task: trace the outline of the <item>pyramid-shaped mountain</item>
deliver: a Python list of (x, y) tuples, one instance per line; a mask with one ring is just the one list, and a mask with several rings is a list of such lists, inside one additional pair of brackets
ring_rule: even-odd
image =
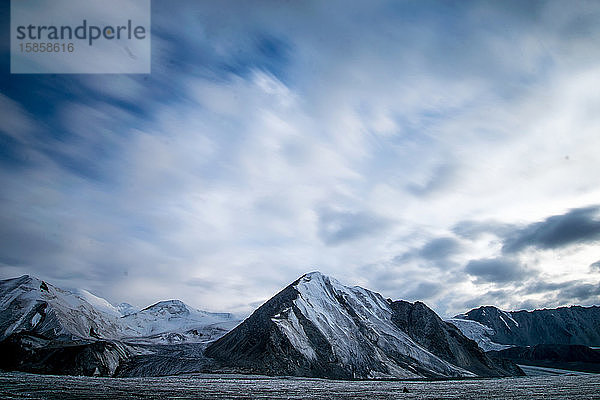
[(386, 300), (380, 294), (358, 287), (347, 287), (317, 271), (302, 276), (265, 303), (240, 325), (207, 347), (205, 354), (225, 367), (238, 372), (350, 379), (379, 378), (452, 377), (497, 376), (523, 374), (515, 364), (493, 361), (471, 340), (466, 338), (458, 329), (442, 320), (422, 303)]

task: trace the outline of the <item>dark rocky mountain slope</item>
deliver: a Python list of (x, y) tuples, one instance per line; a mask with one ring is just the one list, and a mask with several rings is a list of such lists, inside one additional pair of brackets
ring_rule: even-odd
[(397, 326), (404, 331), (420, 345), (446, 361), (482, 376), (504, 375), (507, 371), (511, 374), (518, 375), (522, 372), (511, 363), (502, 363), (498, 365), (487, 357), (483, 350), (478, 347), (477, 343), (463, 335), (461, 331), (453, 325), (442, 320), (436, 313), (421, 302), (410, 303), (405, 301), (395, 301), (390, 304), (393, 312), (392, 319)]
[(600, 307), (596, 306), (588, 307), (575, 306), (531, 311), (504, 311), (492, 306), (483, 306), (455, 317), (454, 319), (475, 321), (491, 329), (486, 334), (491, 341), (499, 344), (523, 346), (532, 346), (540, 344), (566, 344), (592, 346), (600, 346)]

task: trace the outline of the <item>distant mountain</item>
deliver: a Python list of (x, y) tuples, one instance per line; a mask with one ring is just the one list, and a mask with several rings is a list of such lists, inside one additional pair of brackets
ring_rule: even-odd
[[(477, 341), (484, 348), (488, 350), (501, 350), (498, 345), (532, 346), (540, 344), (566, 344), (592, 346), (600, 346), (600, 307), (583, 307), (577, 306), (529, 311), (504, 311), (492, 306), (483, 306), (460, 315), (449, 321), (457, 326), (466, 335)], [(470, 329), (473, 323), (465, 321), (475, 321), (485, 328), (482, 329)]]
[(165, 343), (180, 342), (207, 342), (222, 336), (241, 322), (229, 313), (212, 313), (195, 309), (178, 300), (170, 300), (157, 303), (137, 312), (121, 317), (125, 340), (137, 342)]
[(178, 300), (161, 301), (140, 311), (127, 304), (122, 304), (117, 307), (85, 290), (80, 289), (68, 290), (61, 289), (31, 276), (26, 275), (19, 278), (0, 281), (0, 341), (15, 332), (28, 332), (50, 339), (72, 340), (77, 339), (98, 339), (119, 340), (138, 343), (207, 342), (221, 336), (241, 322), (229, 313), (212, 313), (195, 309)]
[(73, 294), (78, 296), (83, 299), (91, 305), (97, 310), (109, 315), (117, 317), (121, 317), (122, 315), (118, 308), (109, 303), (107, 300), (97, 296), (86, 290), (82, 289), (73, 289), (71, 290), (62, 290), (65, 292), (69, 292)]
[(444, 322), (422, 303), (392, 302), (375, 293), (360, 287), (348, 287), (329, 277), (314, 272), (303, 276), (262, 305), (247, 319), (229, 333), (208, 346), (205, 354), (231, 370), (254, 373), (335, 378), (390, 378), (500, 376), (520, 374), (520, 370), (511, 363), (497, 363), (488, 358), (477, 346), (453, 326)]
[(0, 281), (0, 351), (1, 355), (0, 368), (42, 373), (57, 373), (95, 375), (111, 375), (115, 373), (118, 366), (131, 353), (128, 347), (113, 341), (122, 336), (122, 327), (119, 321), (119, 316), (109, 303), (85, 291), (67, 291), (33, 277), (26, 275), (19, 278)]

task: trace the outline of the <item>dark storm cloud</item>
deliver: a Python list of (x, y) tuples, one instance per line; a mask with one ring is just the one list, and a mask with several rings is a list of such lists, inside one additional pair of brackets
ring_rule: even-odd
[(489, 259), (472, 260), (466, 265), (465, 270), (466, 273), (476, 278), (476, 282), (481, 283), (504, 283), (522, 280), (528, 277), (532, 273), (515, 260), (504, 258), (493, 258)]
[(587, 283), (578, 281), (554, 282), (547, 282), (541, 281), (525, 285), (518, 290), (519, 294), (526, 295), (552, 292), (555, 298), (554, 303), (559, 305), (562, 304), (573, 304), (579, 302), (593, 300), (596, 302), (600, 299), (600, 284)]
[(420, 256), (428, 260), (444, 260), (461, 250), (461, 246), (459, 241), (453, 238), (449, 237), (443, 237), (441, 238), (437, 238), (432, 240), (422, 247), (419, 253)]
[(600, 261), (599, 261), (592, 263), (590, 266), (590, 268), (591, 270), (600, 271)]
[(453, 226), (453, 232), (464, 238), (475, 240), (483, 234), (489, 233), (498, 237), (503, 243), (502, 250), (504, 254), (510, 254), (517, 253), (529, 247), (541, 249), (553, 249), (581, 243), (592, 243), (600, 240), (600, 206), (591, 206), (582, 208), (574, 209), (564, 214), (551, 216), (542, 221), (523, 226), (507, 224), (494, 221), (463, 221)]
[(452, 256), (458, 253), (462, 250), (462, 245), (457, 239), (450, 237), (440, 237), (431, 239), (420, 248), (413, 248), (393, 258), (393, 262), (396, 264), (401, 264), (415, 260), (424, 260), (428, 266), (432, 266), (446, 269), (450, 266), (454, 266), (456, 264), (451, 259)]
[(465, 301), (457, 301), (454, 306), (459, 309), (469, 310), (484, 305), (503, 306), (507, 310), (531, 310), (539, 308), (553, 308), (576, 304), (585, 306), (596, 305), (600, 304), (600, 283), (591, 283), (574, 280), (563, 282), (553, 282), (541, 281), (538, 276), (522, 283), (516, 282), (508, 282), (510, 288), (501, 288), (489, 291), (482, 295), (474, 297), (470, 297)]
[(329, 209), (322, 209), (318, 212), (319, 218), (319, 236), (323, 242), (329, 245), (337, 245), (349, 241), (365, 237), (366, 236), (379, 233), (390, 225), (391, 221), (367, 212), (349, 212), (337, 211)]
[(574, 303), (573, 299), (581, 302), (593, 300), (596, 304), (600, 299), (600, 284), (578, 284), (574, 285), (559, 293), (560, 296), (565, 299), (570, 299)]
[[(512, 299), (511, 306), (504, 306), (508, 310), (532, 310), (538, 308), (554, 308), (572, 304), (587, 305), (599, 304), (600, 300), (600, 283), (583, 283), (575, 280), (564, 282), (553, 282), (539, 281), (535, 279), (531, 279), (519, 287), (519, 282), (511, 282), (511, 289), (498, 289), (489, 291), (484, 294), (457, 304), (458, 307), (462, 307), (466, 311), (484, 305), (490, 305), (499, 306), (503, 304), (507, 304), (507, 299)], [(527, 298), (530, 296), (535, 296), (532, 298)]]
[(525, 294), (535, 294), (547, 292), (551, 291), (562, 290), (572, 287), (578, 283), (576, 281), (572, 281), (556, 283), (552, 282), (536, 281), (523, 286), (519, 291), (520, 293)]
[(575, 209), (565, 214), (552, 216), (540, 222), (531, 224), (521, 229), (517, 230), (505, 238), (503, 248), (503, 253), (516, 253), (528, 247), (533, 247), (543, 249), (559, 248), (574, 244), (594, 242), (600, 240), (600, 219), (598, 219), (598, 213), (600, 208), (597, 206)]

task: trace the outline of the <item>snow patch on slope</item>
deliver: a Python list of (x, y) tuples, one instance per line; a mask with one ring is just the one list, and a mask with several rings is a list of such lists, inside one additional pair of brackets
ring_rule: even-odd
[(502, 321), (506, 327), (506, 328), (510, 330), (511, 329), (507, 322), (506, 321), (501, 314), (500, 316), (499, 314), (499, 317)]
[[(517, 321), (515, 320), (514, 319), (510, 313), (511, 312), (501, 311), (501, 313), (505, 316), (517, 327), (519, 327), (519, 325)], [(505, 323), (507, 322), (505, 321), (504, 321)], [(507, 325), (508, 327), (508, 324)], [(510, 327), (509, 328), (510, 330)]]
[(121, 314), (117, 308), (111, 304), (106, 300), (95, 295), (86, 290), (82, 289), (77, 289), (72, 292), (79, 296), (93, 306), (98, 310), (110, 315), (117, 317), (121, 317)]
[(309, 359), (314, 361), (317, 357), (317, 356), (309, 341), (308, 337), (294, 312), (291, 308), (287, 308), (270, 319), (280, 328), (280, 329), (288, 339), (292, 345)]
[(32, 327), (34, 327), (38, 324), (42, 317), (41, 314), (37, 313), (32, 317), (31, 323)]
[(494, 343), (491, 338), (495, 333), (493, 329), (476, 321), (465, 319), (454, 318), (446, 320), (446, 321), (456, 326), (464, 335), (478, 344), (481, 349), (485, 351), (498, 350), (502, 350), (514, 346)]

